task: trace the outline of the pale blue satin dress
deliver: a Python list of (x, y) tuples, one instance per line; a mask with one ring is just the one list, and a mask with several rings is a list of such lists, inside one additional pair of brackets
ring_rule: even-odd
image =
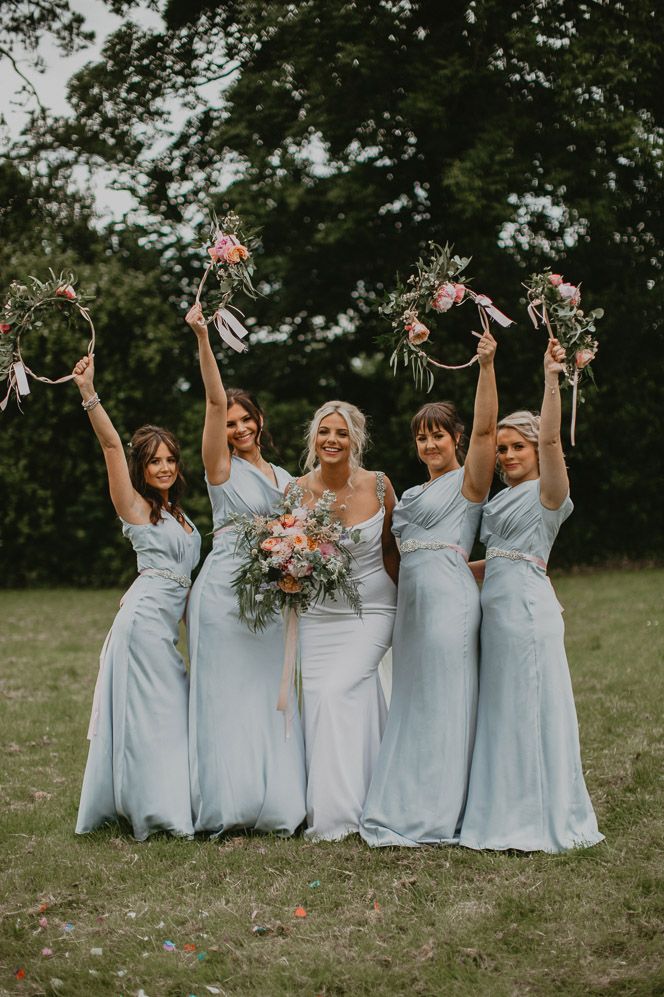
[(125, 595), (102, 650), (88, 735), (90, 742), (75, 833), (83, 834), (122, 816), (131, 823), (135, 839), (143, 840), (157, 830), (184, 837), (193, 835), (188, 758), (188, 680), (184, 662), (177, 648), (180, 621), (185, 612), (191, 573), (200, 558), (200, 536), (195, 528), (188, 534), (173, 516), (164, 511), (158, 524), (133, 525), (123, 521), (123, 534), (130, 539), (137, 555), (139, 575)]
[(304, 836), (313, 840), (337, 840), (358, 831), (360, 818), (380, 745), (386, 714), (386, 703), (378, 673), (378, 666), (391, 644), (396, 602), (396, 587), (384, 567), (382, 545), (384, 517), (384, 476), (379, 471), (376, 482), (380, 508), (372, 517), (352, 527), (360, 531), (360, 540), (350, 546), (353, 555), (352, 574), (357, 583), (362, 602), (362, 617), (358, 616), (342, 598), (327, 598), (303, 615), (299, 623), (301, 663), (303, 714), (307, 769), (307, 829)]
[(289, 835), (302, 823), (305, 815), (305, 771), (302, 732), (294, 694), (288, 737), (283, 713), (276, 711), (284, 654), (283, 623), (277, 616), (265, 630), (254, 633), (238, 618), (237, 596), (231, 582), (241, 562), (235, 554), (236, 531), (224, 528), (231, 514), (267, 515), (275, 510), (291, 477), (283, 468), (274, 467), (278, 488), (249, 462), (232, 456), (229, 480), (219, 485), (208, 484), (215, 530), (214, 545), (193, 586), (188, 613), (188, 631), (190, 658), (190, 753), (192, 804), (196, 831), (216, 835), (235, 829), (251, 829)]
[[(519, 555), (524, 555), (546, 562), (560, 527), (574, 509), (568, 496), (558, 510), (548, 510), (541, 505), (539, 480), (531, 480), (501, 491), (485, 508), (480, 539), (487, 545), (486, 573), (481, 596), (482, 608), (480, 687), (477, 730), (468, 799), (460, 843), (473, 849), (484, 849), (559, 852), (575, 847), (594, 844), (602, 840), (583, 776), (576, 711), (564, 643), (564, 625), (559, 604), (544, 567)], [(512, 558), (491, 555), (492, 551), (512, 554)]]
[(393, 512), (393, 531), (401, 540), (401, 562), (393, 646), (392, 696), (386, 728), (362, 818), (360, 832), (367, 844), (379, 846), (456, 842), (463, 814), (475, 730), (480, 616), (478, 588), (467, 563), (481, 517), (482, 503), (472, 503), (461, 494), (465, 472), (461, 468), (442, 475), (426, 486), (408, 488)]

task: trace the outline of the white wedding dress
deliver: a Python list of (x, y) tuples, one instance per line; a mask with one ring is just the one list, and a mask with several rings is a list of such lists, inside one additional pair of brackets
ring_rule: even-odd
[(384, 568), (381, 543), (384, 519), (384, 475), (378, 471), (376, 485), (380, 508), (370, 519), (352, 526), (361, 533), (360, 540), (351, 547), (354, 558), (351, 572), (357, 582), (362, 602), (362, 616), (358, 617), (343, 599), (326, 600), (303, 615), (299, 626), (302, 679), (303, 716), (307, 774), (307, 838), (319, 840), (337, 840), (357, 831), (379, 748), (387, 711), (385, 699), (378, 672), (378, 666), (391, 644), (396, 605), (396, 587)]

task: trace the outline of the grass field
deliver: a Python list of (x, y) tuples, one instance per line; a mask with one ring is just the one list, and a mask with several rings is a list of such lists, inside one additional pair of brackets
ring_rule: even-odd
[(141, 845), (115, 827), (78, 839), (72, 833), (87, 746), (85, 737), (99, 651), (120, 593), (69, 591), (0, 592), (0, 856), (0, 995), (140, 995), (144, 997), (244, 997), (398, 995), (664, 995), (664, 767), (664, 614), (662, 610), (664, 571), (644, 570), (564, 576), (554, 582), (566, 610), (567, 644), (577, 701), (586, 779), (607, 842), (589, 850), (559, 856), (476, 853), (452, 848), (370, 851), (356, 839), (333, 845), (244, 835), (221, 842), (178, 842), (161, 836)]

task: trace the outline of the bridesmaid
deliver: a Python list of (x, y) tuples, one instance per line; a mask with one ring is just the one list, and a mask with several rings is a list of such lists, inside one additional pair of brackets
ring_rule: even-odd
[(305, 817), (305, 774), (302, 732), (296, 709), (289, 738), (285, 734), (283, 715), (276, 710), (283, 660), (283, 625), (277, 619), (264, 631), (254, 634), (237, 617), (237, 597), (231, 583), (238, 566), (233, 528), (224, 526), (231, 514), (267, 515), (275, 508), (292, 477), (283, 469), (267, 462), (261, 454), (261, 439), (267, 437), (260, 408), (247, 393), (234, 388), (225, 393), (200, 306), (196, 303), (185, 318), (197, 337), (201, 372), (207, 396), (202, 451), (215, 528), (213, 547), (193, 587), (188, 614), (190, 662), (190, 769), (195, 830), (217, 836), (232, 829), (243, 828), (291, 835)]
[(156, 831), (166, 831), (177, 836), (192, 837), (187, 732), (188, 682), (183, 660), (177, 649), (180, 622), (185, 610), (191, 572), (199, 560), (200, 536), (179, 505), (184, 483), (180, 468), (179, 446), (169, 431), (145, 425), (133, 434), (128, 465), (120, 438), (102, 406), (93, 384), (94, 364), (91, 357), (83, 357), (72, 371), (93, 429), (101, 445), (106, 464), (112, 502), (138, 557), (139, 576), (125, 595), (103, 647), (88, 734), (90, 744), (75, 832), (81, 834), (122, 817), (130, 821), (135, 839), (143, 840)]
[(390, 528), (395, 498), (393, 488), (383, 473), (365, 470), (361, 465), (366, 440), (365, 417), (354, 405), (332, 400), (317, 410), (310, 426), (306, 462), (307, 474), (297, 482), (304, 488), (304, 503), (312, 507), (326, 489), (335, 492), (334, 512), (345, 525), (361, 532), (360, 540), (352, 546), (352, 574), (357, 581), (362, 603), (362, 618), (358, 617), (342, 599), (328, 599), (308, 611), (300, 620), (300, 639), (303, 711), (307, 769), (307, 838), (337, 840), (359, 830), (359, 820), (379, 748), (387, 708), (378, 676), (378, 665), (391, 644), (395, 608), (398, 553)]
[(401, 540), (401, 564), (393, 649), (393, 685), (389, 716), (381, 749), (363, 814), (360, 833), (368, 844), (375, 846), (453, 842), (457, 840), (465, 802), (475, 726), (480, 612), (478, 589), (467, 562), (493, 475), (497, 397), (493, 362), (497, 342), (486, 332), (478, 342), (479, 373), (472, 434), (465, 464), (461, 443), (463, 427), (452, 403), (428, 403), (418, 411), (411, 424), (419, 458), (429, 470), (428, 482), (408, 489), (395, 509), (393, 531)]
[(481, 540), (486, 544), (486, 578), (482, 591), (481, 666), (477, 732), (468, 798), (460, 842), (469, 848), (557, 852), (602, 841), (583, 777), (576, 713), (564, 644), (564, 628), (560, 607), (546, 573), (546, 563), (559, 529), (573, 510), (560, 436), (561, 408), (558, 382), (565, 353), (556, 340), (550, 340), (544, 359), (544, 394), (540, 418), (529, 412), (515, 412), (498, 423), (497, 451), (499, 472), (507, 486), (484, 509)]

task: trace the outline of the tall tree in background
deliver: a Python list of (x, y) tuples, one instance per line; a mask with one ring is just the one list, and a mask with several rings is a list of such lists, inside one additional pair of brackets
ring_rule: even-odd
[[(219, 4), (174, 0), (160, 5), (164, 27), (152, 31), (128, 22), (107, 40), (101, 61), (86, 67), (69, 84), (73, 118), (31, 129), (29, 149), (64, 167), (83, 161), (115, 170), (118, 184), (130, 188), (143, 212), (140, 244), (161, 269), (174, 319), (200, 272), (200, 256), (192, 251), (191, 227), (201, 221), (208, 203), (233, 206), (262, 230), (265, 251), (259, 265), (269, 296), (257, 303), (252, 317), (264, 340), (240, 361), (224, 353), (225, 376), (263, 391), (290, 460), (294, 459), (305, 413), (326, 397), (345, 396), (360, 402), (374, 418), (375, 464), (383, 464), (401, 487), (418, 476), (406, 435), (407, 416), (421, 399), (403, 375), (395, 382), (374, 340), (386, 327), (374, 306), (399, 269), (403, 276), (428, 240), (454, 242), (461, 253), (472, 254), (477, 288), (490, 294), (520, 325), (500, 334), (498, 365), (502, 410), (538, 404), (543, 339), (526, 318), (519, 281), (548, 263), (584, 285), (584, 304), (605, 306), (596, 371), (600, 386), (581, 411), (578, 446), (569, 456), (578, 511), (561, 538), (560, 557), (585, 560), (662, 552), (654, 459), (659, 450), (659, 423), (661, 370), (657, 361), (662, 335), (662, 149), (664, 117), (660, 82), (664, 32), (652, 1), (634, 0), (628, 5), (602, 2), (471, 0), (444, 14), (434, 2), (247, 2)], [(434, 391), (471, 412), (473, 374), (441, 376)], [(445, 353), (454, 361), (470, 354), (468, 330), (444, 322)], [(192, 368), (172, 355), (172, 326), (158, 340), (173, 385)], [(142, 3), (118, 0), (108, 4), (117, 13), (131, 15)]]

